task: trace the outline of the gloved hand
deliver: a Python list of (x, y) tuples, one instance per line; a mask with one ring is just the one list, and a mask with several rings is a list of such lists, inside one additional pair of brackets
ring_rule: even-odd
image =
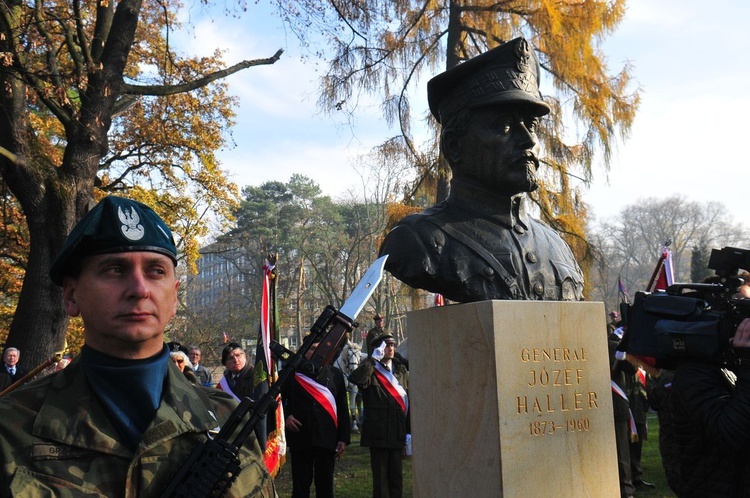
[(380, 361), (384, 357), (384, 353), (386, 345), (385, 341), (383, 341), (379, 347), (375, 349), (372, 353), (372, 356), (376, 361)]

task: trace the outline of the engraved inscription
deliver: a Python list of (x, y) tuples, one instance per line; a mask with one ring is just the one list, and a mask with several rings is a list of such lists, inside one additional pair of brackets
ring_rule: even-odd
[(535, 437), (560, 433), (589, 432), (592, 422), (585, 412), (599, 409), (599, 399), (597, 393), (588, 389), (586, 362), (588, 362), (588, 353), (585, 347), (558, 347), (540, 348), (530, 347), (520, 349), (520, 359), (523, 365), (529, 365), (524, 386), (538, 392), (517, 395), (516, 400), (516, 412), (519, 416), (532, 415), (537, 419), (528, 424), (529, 435)]

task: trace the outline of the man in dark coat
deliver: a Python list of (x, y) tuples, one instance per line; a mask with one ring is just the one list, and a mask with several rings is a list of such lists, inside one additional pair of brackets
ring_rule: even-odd
[(630, 441), (630, 457), (632, 481), (636, 488), (656, 488), (653, 483), (644, 480), (644, 473), (641, 460), (642, 454), (643, 443), (648, 437), (647, 415), (649, 408), (649, 404), (646, 390), (647, 378), (647, 374), (641, 369), (635, 369), (635, 374), (626, 376), (626, 383), (625, 390), (628, 397), (630, 409), (633, 416), (637, 431), (637, 437)]
[(231, 341), (222, 351), (222, 363), (226, 368), (225, 373), (217, 387), (220, 389), (230, 393), (240, 400), (246, 397), (253, 398), (254, 385), (253, 368), (248, 361), (246, 353), (240, 344)]
[(446, 200), (422, 212), (404, 217), (386, 236), (380, 248), (380, 255), (389, 255), (385, 268), (395, 277), (410, 286), (438, 293), (452, 301), (469, 302), (493, 299), (542, 300), (583, 300), (583, 275), (569, 247), (553, 229), (528, 215), (525, 205), (527, 194), (538, 188), (537, 169), (539, 165), (537, 128), (541, 117), (549, 113), (550, 108), (541, 98), (539, 91), (539, 64), (532, 48), (525, 38), (517, 38), (450, 69), (430, 80), (427, 87), (430, 110), (441, 126), (440, 148), (452, 171), (450, 193)]
[(3, 356), (5, 370), (11, 378), (11, 384), (22, 378), (30, 371), (22, 365), (18, 363), (20, 358), (20, 351), (14, 347), (10, 347), (5, 350)]
[(649, 403), (652, 409), (656, 411), (659, 424), (659, 449), (668, 484), (677, 497), (682, 495), (680, 468), (680, 451), (675, 439), (674, 431), (672, 425), (671, 399), (672, 383), (674, 375), (674, 370), (661, 369), (658, 376), (650, 381), (647, 385)]
[(387, 332), (384, 328), (384, 318), (380, 314), (376, 314), (373, 319), (374, 325), (367, 333), (366, 337), (364, 341), (364, 353), (371, 354), (369, 343), (376, 337)]
[(361, 432), (361, 445), (370, 449), (371, 467), (373, 478), (373, 497), (398, 498), (402, 497), (402, 461), (407, 435), (410, 431), (408, 398), (407, 394), (409, 373), (405, 366), (395, 361), (395, 338), (387, 333), (375, 338), (370, 345), (372, 353), (350, 376), (350, 381), (357, 385), (362, 392), (364, 413)]
[[(293, 379), (285, 385), (281, 392), (285, 405), (287, 447), (290, 448), (293, 485), (292, 498), (309, 498), (311, 485), (315, 481), (315, 494), (317, 498), (334, 498), (334, 478), (335, 460), (342, 455), (346, 447), (350, 442), (350, 428), (351, 424), (344, 376), (340, 369), (329, 364), (313, 377), (298, 372)], [(310, 358), (317, 347), (317, 343), (313, 343), (305, 356)]]
[[(260, 386), (255, 386), (254, 369), (249, 360), (245, 351), (239, 343), (229, 342), (222, 351), (222, 364), (226, 369), (224, 375), (215, 387), (229, 393), (239, 401), (245, 398), (256, 400), (260, 398)], [(268, 428), (267, 422), (264, 418), (255, 427), (255, 434), (261, 449), (265, 451), (267, 442)]]
[(213, 385), (211, 372), (209, 372), (207, 368), (201, 364), (202, 353), (200, 349), (197, 345), (190, 345), (188, 348), (188, 356), (192, 365), (193, 371), (197, 377), (201, 385), (209, 387)]
[(680, 469), (683, 497), (709, 498), (750, 496), (750, 391), (750, 319), (743, 319), (730, 344), (740, 361), (722, 366), (704, 361), (681, 360), (678, 364), (673, 378), (671, 395), (673, 430), (681, 456)]

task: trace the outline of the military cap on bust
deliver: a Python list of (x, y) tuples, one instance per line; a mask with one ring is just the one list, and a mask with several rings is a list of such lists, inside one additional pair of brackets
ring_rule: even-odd
[(53, 263), (50, 270), (50, 277), (55, 284), (62, 285), (63, 277), (77, 270), (83, 258), (91, 255), (121, 252), (144, 251), (161, 253), (171, 258), (176, 265), (177, 259), (177, 249), (171, 231), (162, 219), (150, 208), (142, 203), (116, 196), (108, 196), (103, 199), (81, 219), (68, 236), (62, 250)]
[(383, 342), (389, 339), (393, 340), (395, 343), (395, 339), (393, 335), (389, 333), (383, 333), (376, 336), (371, 340), (370, 345), (371, 350), (377, 349), (381, 344)]
[(519, 37), (464, 62), (432, 78), (427, 85), (429, 107), (438, 122), (442, 123), (461, 109), (481, 107), (498, 104), (529, 104), (539, 117), (549, 113), (550, 108), (541, 98), (539, 90), (539, 64), (533, 49), (525, 38)]

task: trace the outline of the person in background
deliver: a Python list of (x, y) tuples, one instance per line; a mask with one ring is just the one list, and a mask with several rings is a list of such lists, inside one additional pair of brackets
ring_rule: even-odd
[(629, 405), (636, 427), (637, 437), (632, 438), (629, 445), (630, 453), (631, 476), (633, 484), (636, 488), (655, 488), (656, 485), (643, 479), (644, 473), (642, 465), (642, 453), (643, 443), (648, 437), (647, 414), (649, 409), (649, 405), (646, 388), (648, 381), (648, 376), (643, 368), (639, 368), (634, 364), (635, 373), (626, 376), (624, 388), (628, 397)]
[(5, 370), (11, 378), (11, 384), (22, 378), (28, 373), (28, 369), (19, 364), (20, 354), (20, 350), (14, 347), (10, 347), (5, 349), (3, 356)]
[[(292, 498), (309, 498), (311, 485), (315, 481), (315, 497), (320, 498), (334, 498), (334, 478), (335, 460), (343, 455), (346, 446), (350, 444), (350, 415), (348, 407), (345, 379), (341, 370), (331, 365), (327, 365), (321, 369), (317, 375), (309, 376), (296, 372), (294, 378), (283, 387), (282, 394), (286, 418), (285, 422), (287, 443), (291, 453), (292, 478), (293, 482)], [(309, 361), (319, 343), (313, 343), (305, 356)]]
[(188, 356), (192, 365), (193, 371), (197, 377), (201, 385), (209, 387), (213, 385), (211, 374), (206, 367), (201, 364), (202, 353), (200, 349), (197, 345), (190, 345), (188, 348)]
[(231, 394), (240, 400), (246, 397), (253, 399), (254, 385), (253, 368), (249, 363), (247, 359), (247, 354), (240, 344), (235, 342), (230, 342), (224, 348), (222, 352), (222, 363), (225, 367), (225, 373), (217, 387), (222, 390)]
[(4, 371), (0, 371), (0, 392), (4, 391), (7, 387), (9, 387), (12, 383), (10, 375), (6, 372)]
[(659, 449), (668, 485), (677, 496), (682, 496), (680, 469), (679, 461), (680, 457), (672, 426), (671, 399), (672, 382), (674, 375), (674, 370), (660, 369), (657, 375), (647, 383), (647, 393), (650, 406), (657, 414), (659, 425)]
[(633, 437), (637, 437), (635, 422), (630, 411), (629, 402), (625, 389), (626, 385), (626, 377), (634, 375), (635, 371), (633, 365), (623, 359), (617, 359), (616, 354), (622, 335), (622, 327), (616, 329), (608, 335), (608, 342), (613, 410), (616, 449), (617, 457), (620, 498), (633, 498), (635, 491), (635, 487), (633, 483), (630, 455), (630, 443)]
[[(215, 387), (231, 394), (237, 399), (249, 398), (254, 400), (257, 398), (255, 388), (254, 369), (248, 360), (247, 354), (240, 344), (235, 342), (231, 342), (226, 345), (222, 351), (222, 363), (225, 367), (225, 371), (224, 375)], [(255, 433), (262, 450), (265, 451), (267, 440), (267, 424), (266, 420), (262, 420), (255, 428)]]
[(373, 317), (374, 325), (368, 332), (365, 339), (364, 346), (366, 354), (371, 354), (370, 348), (370, 344), (374, 338), (387, 332), (384, 327), (384, 319), (381, 315), (377, 314)]
[(680, 457), (681, 498), (698, 498), (750, 496), (750, 380), (750, 319), (744, 318), (729, 344), (735, 358), (722, 364), (701, 360), (682, 359), (677, 364), (672, 382), (671, 391), (672, 428)]
[[(148, 206), (122, 197), (109, 196), (100, 201), (73, 229), (50, 269), (51, 281), (62, 287), (63, 306), (70, 317), (81, 316), (84, 324), (84, 344), (79, 355), (64, 369), (35, 381), (0, 398), (0, 496), (50, 496), (159, 497), (193, 449), (221, 428), (238, 403), (225, 393), (192, 385), (169, 359), (170, 351), (164, 341), (164, 330), (177, 311), (177, 251), (170, 229)], [(251, 436), (238, 450), (239, 472), (226, 497), (276, 498), (274, 483), (267, 471), (257, 441)]]
[(402, 497), (403, 481), (402, 460), (410, 427), (408, 395), (408, 383), (409, 373), (405, 366), (393, 361), (396, 350), (395, 338), (390, 334), (386, 333), (375, 338), (369, 346), (372, 352), (350, 376), (350, 381), (356, 384), (362, 392), (364, 413), (361, 431), (361, 446), (369, 448), (373, 483), (373, 497), (398, 498)]
[(620, 325), (619, 313), (616, 311), (611, 311), (609, 314), (610, 321), (608, 322), (607, 327), (608, 335), (613, 333)]
[(182, 351), (174, 351), (170, 353), (170, 358), (185, 376), (192, 384), (199, 384), (199, 380), (193, 371), (191, 362), (189, 360), (187, 355)]

